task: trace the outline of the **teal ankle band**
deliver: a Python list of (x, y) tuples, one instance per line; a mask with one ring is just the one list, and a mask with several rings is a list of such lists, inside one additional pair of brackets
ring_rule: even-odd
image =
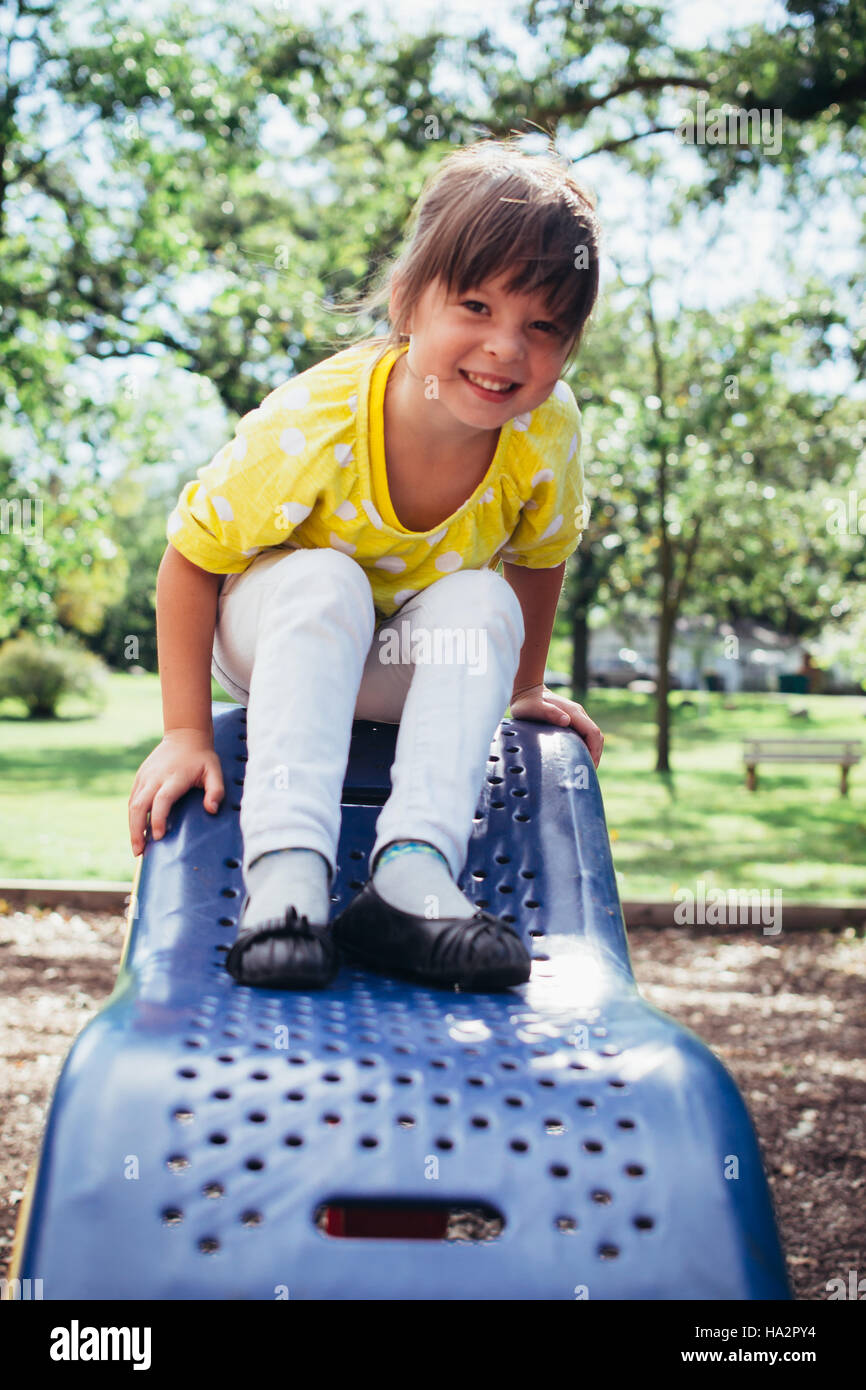
[(391, 859), (403, 854), (424, 852), (435, 855), (443, 861), (450, 872), (450, 867), (447, 860), (440, 850), (427, 842), (415, 840), (403, 840), (394, 842), (382, 850), (376, 858), (374, 872)]

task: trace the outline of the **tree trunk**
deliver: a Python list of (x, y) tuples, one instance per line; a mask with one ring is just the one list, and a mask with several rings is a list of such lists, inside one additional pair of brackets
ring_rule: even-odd
[(584, 703), (588, 688), (588, 629), (587, 612), (585, 606), (576, 606), (572, 609), (571, 618), (572, 650), (571, 677), (572, 698), (579, 703)]
[(675, 617), (675, 613), (664, 604), (661, 609), (658, 629), (657, 648), (657, 665), (658, 675), (656, 696), (657, 700), (657, 772), (669, 772), (670, 736), (669, 682), (668, 671)]

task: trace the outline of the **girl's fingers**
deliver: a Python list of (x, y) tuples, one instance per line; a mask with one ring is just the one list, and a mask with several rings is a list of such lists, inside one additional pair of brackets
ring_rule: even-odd
[(584, 736), (595, 767), (598, 768), (602, 754), (603, 736), (599, 733), (595, 736), (588, 734)]
[(151, 808), (151, 833), (154, 839), (160, 839), (165, 833), (168, 813), (175, 802), (188, 790), (192, 783), (190, 778), (174, 775), (166, 779), (154, 798)]
[[(599, 728), (587, 714), (583, 707), (575, 702), (568, 701), (571, 711), (565, 710), (567, 721), (574, 726), (586, 743), (595, 767), (598, 767), (602, 753), (604, 736)], [(564, 706), (555, 701), (550, 701), (556, 704), (558, 709), (563, 710)]]
[(602, 732), (594, 722), (581, 709), (581, 713), (576, 722), (576, 727), (586, 743), (595, 766), (597, 768), (601, 757), (604, 739)]
[(542, 719), (562, 725), (571, 724), (584, 740), (595, 767), (598, 767), (602, 757), (602, 747), (605, 742), (605, 737), (598, 725), (591, 720), (583, 706), (574, 701), (565, 701), (554, 695), (530, 695), (513, 703), (527, 704), (527, 712), (515, 715), (516, 719)]
[(133, 850), (136, 855), (141, 853), (144, 846), (146, 822), (151, 802), (151, 793), (145, 784), (137, 789), (134, 788), (129, 800), (129, 826), (131, 842)]
[(215, 812), (218, 808), (224, 794), (224, 786), (221, 772), (210, 763), (206, 770), (204, 780), (204, 803), (207, 810)]
[[(168, 813), (173, 805), (189, 788), (192, 783), (189, 777), (175, 775), (166, 779), (158, 789), (145, 783), (131, 795), (129, 802), (129, 824), (131, 847), (136, 856), (143, 852), (146, 839), (148, 812), (150, 816), (150, 831), (152, 839), (161, 839), (165, 833)], [(221, 773), (209, 768), (203, 777), (205, 806), (212, 812), (216, 812), (224, 795), (224, 786)]]

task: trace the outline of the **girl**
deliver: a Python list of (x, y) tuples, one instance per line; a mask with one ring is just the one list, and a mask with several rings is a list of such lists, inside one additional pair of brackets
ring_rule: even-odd
[[(169, 807), (192, 786), (203, 786), (205, 807), (215, 813), (225, 792), (211, 718), (210, 674), (248, 710), (248, 757), (241, 811), (246, 902), (226, 968), (242, 984), (285, 988), (327, 985), (338, 969), (338, 945), (351, 960), (428, 983), (487, 991), (528, 981), (531, 958), (511, 925), (473, 905), (457, 887), (492, 740), (508, 702), (513, 717), (570, 725), (584, 738), (597, 767), (604, 737), (580, 704), (547, 691), (542, 679), (565, 564), (586, 526), (579, 410), (560, 374), (579, 344), (598, 291), (598, 229), (593, 205), (558, 159), (524, 154), (510, 142), (485, 141), (449, 155), (429, 180), (412, 215), (406, 247), (362, 308), (388, 304), (392, 332), (357, 342), (281, 385), (239, 422), (235, 438), (184, 487), (169, 521), (157, 588), (157, 623), (165, 734), (136, 774), (129, 804), (132, 851), (143, 852), (148, 812), (153, 839), (163, 837)], [(399, 723), (391, 793), (378, 818), (367, 883), (331, 926), (328, 920), (339, 836), (341, 794), (354, 718)]]

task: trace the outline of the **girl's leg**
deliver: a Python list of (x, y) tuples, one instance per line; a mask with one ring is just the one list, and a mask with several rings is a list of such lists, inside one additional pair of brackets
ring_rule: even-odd
[(464, 864), (476, 806), (484, 781), (491, 742), (511, 696), (525, 634), (521, 607), (513, 590), (504, 578), (489, 569), (450, 574), (421, 592), (375, 635), (380, 644), (379, 661), (389, 665), (395, 657), (412, 660), (413, 671), (403, 705), (392, 776), (392, 792), (379, 817), (369, 866), (391, 841), (410, 839), (424, 841), (439, 849), (456, 881)]
[(371, 588), (360, 566), (339, 550), (317, 549), (266, 554), (222, 593), (214, 644), (213, 672), (248, 708), (248, 756), (241, 810), (244, 879), (250, 896), (241, 925), (241, 933), (227, 960), (228, 969), (243, 983), (283, 986), (325, 984), (336, 970), (336, 954), (329, 934), (324, 931), (329, 909), (329, 881), (334, 877), (340, 826), (341, 796), (357, 694), (375, 620)]
[(341, 552), (329, 549), (301, 549), (283, 553), (269, 552), (239, 578), (227, 596), (222, 596), (214, 646), (214, 672), (248, 707), (248, 756), (241, 813), (244, 875), (255, 860), (270, 851), (295, 847), (315, 850), (327, 860), (333, 877), (340, 827), (340, 805), (356, 700), (375, 621), (371, 589), (361, 566)]
[(334, 932), (346, 954), (364, 964), (431, 983), (473, 989), (503, 989), (529, 980), (532, 961), (518, 933), (506, 921), (476, 907), (457, 890), (455, 881), (464, 865), (474, 813), (483, 784), (491, 740), (510, 698), (524, 637), (523, 610), (507, 581), (490, 571), (462, 571), (439, 580), (409, 602), (379, 634), (379, 661), (413, 666), (403, 707), (391, 775), (392, 792), (378, 819), (371, 860), (372, 878), (334, 922)]

